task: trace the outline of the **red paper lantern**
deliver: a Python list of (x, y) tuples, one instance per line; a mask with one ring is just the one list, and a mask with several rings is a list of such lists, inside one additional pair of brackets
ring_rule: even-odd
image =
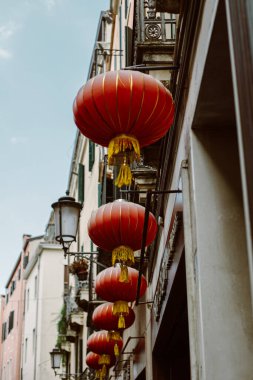
[[(132, 265), (134, 262), (134, 251), (141, 249), (145, 212), (145, 208), (135, 203), (129, 202), (122, 200), (117, 200), (111, 203), (108, 203), (100, 207), (95, 211), (93, 211), (88, 223), (88, 233), (92, 241), (99, 247), (106, 251), (112, 251), (112, 264), (114, 265), (118, 261), (125, 265)], [(157, 224), (153, 214), (149, 213), (147, 228), (147, 233), (146, 246), (150, 245), (156, 236), (157, 228)], [(127, 280), (123, 275), (122, 281)]]
[[(120, 282), (120, 267), (109, 267), (98, 274), (95, 281), (95, 290), (97, 294), (100, 298), (109, 302), (114, 302), (120, 300), (128, 302), (132, 302), (136, 299), (137, 287), (139, 273), (136, 269), (128, 267), (128, 274), (129, 282)], [(140, 295), (141, 298), (145, 292), (147, 287), (147, 283), (145, 278), (142, 274), (141, 278)]]
[[(118, 329), (122, 329), (126, 328), (125, 318), (129, 315), (129, 310), (128, 302), (133, 302), (136, 297), (139, 272), (132, 268), (128, 267), (128, 282), (124, 282), (120, 281), (121, 273), (121, 269), (118, 267), (111, 267), (104, 270), (97, 275), (95, 285), (95, 290), (98, 296), (103, 299), (110, 302), (114, 302), (112, 311), (114, 315), (118, 318)], [(147, 287), (147, 283), (145, 278), (142, 274), (141, 280), (140, 291), (140, 297), (144, 295)]]
[[(113, 314), (113, 303), (107, 302), (97, 307), (94, 311), (92, 317), (92, 321), (94, 325), (97, 329), (110, 330), (117, 330), (118, 328), (118, 318), (117, 316)], [(125, 318), (125, 328), (128, 328), (134, 323), (135, 317), (134, 311), (130, 308), (129, 307), (129, 312), (127, 316)]]
[(87, 343), (88, 348), (92, 351), (100, 355), (106, 354), (108, 355), (112, 355), (119, 354), (119, 352), (122, 348), (123, 344), (123, 341), (119, 333), (117, 333), (113, 336), (111, 335), (106, 331), (97, 331), (99, 332), (95, 332), (88, 338)]
[(96, 377), (94, 378), (102, 380), (106, 377), (107, 369), (111, 367), (115, 364), (116, 360), (115, 356), (105, 355), (99, 355), (93, 352), (89, 352), (86, 357), (86, 364), (91, 368), (96, 370)]
[(127, 168), (127, 164), (140, 157), (140, 148), (155, 142), (165, 135), (172, 124), (174, 115), (174, 105), (171, 93), (160, 82), (149, 75), (135, 71), (125, 70), (107, 72), (97, 76), (89, 80), (79, 91), (75, 99), (73, 107), (74, 119), (77, 126), (84, 135), (93, 141), (103, 146), (108, 147), (108, 156), (110, 165), (119, 157), (123, 163), (121, 181), (117, 184), (120, 186), (131, 183), (131, 174)]

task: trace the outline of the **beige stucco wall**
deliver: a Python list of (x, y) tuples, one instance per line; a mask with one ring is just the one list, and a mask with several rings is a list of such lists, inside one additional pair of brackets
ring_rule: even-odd
[[(54, 372), (51, 368), (50, 357), (49, 353), (55, 346), (57, 338), (57, 325), (62, 305), (63, 287), (64, 283), (63, 278), (64, 268), (62, 251), (58, 245), (46, 243), (41, 243), (35, 254), (36, 261), (32, 269), (26, 274), (27, 278), (26, 283), (26, 292), (29, 288), (30, 299), (28, 309), (26, 303), (26, 309), (24, 319), (23, 342), (23, 379), (28, 380), (36, 378), (36, 380), (51, 379), (55, 378)], [(35, 277), (37, 277), (37, 294), (35, 291)], [(27, 352), (24, 351), (27, 344)]]

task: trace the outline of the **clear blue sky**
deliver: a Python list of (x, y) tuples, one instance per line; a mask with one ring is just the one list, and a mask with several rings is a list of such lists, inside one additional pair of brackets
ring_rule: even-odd
[(109, 0), (0, 0), (0, 166), (1, 183), (0, 190), (0, 293), (4, 292), (6, 282), (22, 248), (22, 234), (27, 233), (35, 236), (43, 234), (51, 209), (51, 203), (63, 195), (66, 189), (76, 129), (72, 114), (72, 103), (78, 90), (86, 80), (90, 59), (95, 39), (100, 11), (109, 9)]

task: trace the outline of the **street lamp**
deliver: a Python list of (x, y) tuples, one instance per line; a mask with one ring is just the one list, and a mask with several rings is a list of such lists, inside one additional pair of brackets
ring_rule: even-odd
[(61, 367), (61, 363), (63, 354), (63, 351), (58, 348), (54, 348), (50, 353), (51, 359), (51, 368), (54, 369), (54, 370), (56, 374), (56, 369), (59, 369)]
[(58, 201), (52, 204), (52, 208), (54, 209), (55, 235), (55, 239), (62, 245), (64, 252), (65, 257), (72, 242), (75, 241), (79, 223), (79, 219), (82, 206), (80, 203), (75, 201), (75, 198), (69, 196), (69, 192), (66, 192), (66, 196), (59, 198)]
[(77, 379), (80, 377), (79, 374), (61, 373), (57, 373), (57, 369), (60, 369), (61, 367), (62, 359), (67, 355), (66, 351), (62, 350), (58, 348), (54, 348), (50, 353), (51, 359), (51, 368), (54, 370), (55, 376), (58, 376), (62, 378), (63, 379)]
[[(80, 203), (75, 201), (75, 198), (69, 196), (69, 192), (67, 191), (65, 196), (58, 199), (59, 200), (51, 205), (54, 210), (55, 238), (62, 246), (64, 253), (64, 258), (66, 255), (77, 256), (90, 255), (98, 254), (98, 252), (69, 252), (69, 248), (72, 242), (76, 241), (76, 237), (78, 229), (80, 215), (82, 207)], [(93, 259), (86, 256), (86, 259), (94, 263), (103, 268), (107, 268), (107, 266)]]

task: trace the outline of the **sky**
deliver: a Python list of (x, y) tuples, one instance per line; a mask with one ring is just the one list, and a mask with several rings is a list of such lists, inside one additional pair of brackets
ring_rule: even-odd
[(7, 281), (22, 249), (22, 234), (30, 234), (34, 236), (43, 235), (49, 218), (52, 203), (65, 194), (67, 186), (73, 147), (77, 129), (73, 121), (72, 104), (79, 88), (86, 82), (89, 65), (95, 39), (100, 12), (109, 8), (109, 0), (0, 0), (0, 174), (1, 181), (0, 192), (0, 293), (4, 294)]

